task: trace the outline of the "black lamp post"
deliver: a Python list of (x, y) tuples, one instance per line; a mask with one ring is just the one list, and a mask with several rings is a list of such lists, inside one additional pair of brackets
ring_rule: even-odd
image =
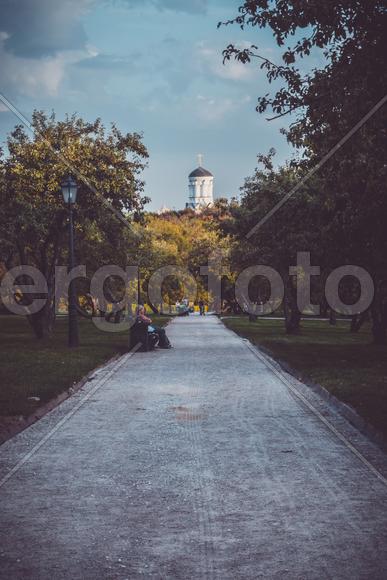
[[(71, 272), (75, 265), (74, 250), (74, 238), (73, 215), (73, 207), (76, 201), (77, 191), (77, 184), (70, 175), (61, 185), (64, 202), (67, 206), (69, 211), (69, 268)], [(79, 346), (78, 320), (77, 313), (76, 297), (75, 280), (72, 280), (69, 285), (68, 296), (68, 343), (69, 347), (75, 347)]]

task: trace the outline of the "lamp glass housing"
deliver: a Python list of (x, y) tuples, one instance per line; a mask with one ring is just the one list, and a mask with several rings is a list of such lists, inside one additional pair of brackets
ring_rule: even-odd
[(70, 204), (74, 204), (76, 202), (77, 192), (77, 184), (73, 178), (70, 175), (66, 180), (62, 182), (61, 186), (63, 198), (66, 205)]

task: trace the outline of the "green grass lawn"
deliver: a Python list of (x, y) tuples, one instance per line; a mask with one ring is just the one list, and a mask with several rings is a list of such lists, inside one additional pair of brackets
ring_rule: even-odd
[(387, 436), (387, 347), (373, 345), (369, 326), (362, 328), (360, 332), (355, 334), (349, 332), (349, 322), (340, 321), (336, 326), (331, 326), (325, 321), (302, 321), (302, 332), (296, 336), (285, 335), (284, 324), (281, 320), (260, 319), (254, 323), (250, 323), (247, 317), (233, 317), (222, 320), (226, 326), (249, 340), (254, 344), (263, 346), (278, 360), (286, 363), (296, 371), (298, 377), (308, 379), (323, 386), (338, 398), (354, 407), (359, 414)]
[[(84, 319), (80, 319), (80, 348), (72, 349), (67, 348), (67, 318), (58, 318), (54, 334), (50, 340), (42, 341), (36, 340), (26, 319), (18, 316), (0, 316), (0, 415), (5, 416), (20, 414), (27, 415), (36, 408), (36, 404), (29, 402), (27, 397), (38, 396), (43, 404), (67, 389), (96, 367), (102, 364), (117, 354), (121, 354), (127, 351), (128, 343), (128, 332), (120, 333), (109, 333), (98, 330), (92, 322)], [(164, 325), (169, 319), (165, 317), (151, 316), (155, 324)]]

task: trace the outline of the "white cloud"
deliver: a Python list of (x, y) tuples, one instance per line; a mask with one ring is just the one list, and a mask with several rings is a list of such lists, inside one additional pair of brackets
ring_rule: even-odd
[(225, 117), (239, 109), (243, 105), (251, 101), (251, 97), (247, 95), (239, 99), (226, 97), (208, 97), (201, 94), (196, 95), (196, 116), (203, 121), (211, 123), (221, 121), (225, 119)]
[(235, 109), (235, 104), (232, 99), (226, 98), (220, 99), (216, 99), (208, 98), (203, 100), (202, 105), (198, 109), (198, 115), (203, 121), (212, 122), (223, 120), (226, 115), (230, 112)]
[(193, 14), (202, 13), (206, 13), (208, 6), (208, 0), (120, 0), (129, 6), (134, 8), (140, 6), (147, 3), (152, 4), (160, 10), (170, 10), (178, 12), (184, 12)]
[(208, 46), (202, 42), (197, 45), (198, 64), (201, 71), (207, 74), (210, 74), (218, 78), (239, 82), (243, 81), (248, 82), (256, 78), (257, 69), (234, 60), (228, 61), (223, 64), (222, 51)]
[(3, 89), (10, 98), (19, 95), (33, 97), (49, 96), (52, 97), (59, 95), (60, 87), (65, 75), (66, 69), (69, 65), (76, 63), (90, 55), (86, 50), (66, 51), (58, 53), (54, 55), (41, 58), (29, 58), (17, 56), (4, 50), (4, 36), (0, 41), (0, 60), (2, 72), (2, 85)]
[(1, 0), (2, 16), (0, 27), (0, 60), (2, 89), (11, 100), (18, 96), (39, 97), (54, 97), (58, 95), (68, 67), (92, 55), (87, 47), (87, 41), (81, 19), (97, 0), (63, 0), (59, 3), (51, 0)]

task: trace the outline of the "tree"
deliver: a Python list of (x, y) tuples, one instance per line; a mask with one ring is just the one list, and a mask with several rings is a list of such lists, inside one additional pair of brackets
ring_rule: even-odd
[[(160, 215), (152, 214), (146, 214), (139, 247), (135, 257), (140, 267), (142, 281), (142, 290), (146, 293), (149, 279), (153, 272), (164, 266), (173, 265), (187, 269), (195, 278), (198, 285), (198, 298), (205, 298), (207, 293), (206, 281), (200, 274), (200, 267), (206, 265), (211, 254), (221, 249), (227, 261), (231, 239), (223, 234), (219, 226), (219, 222), (211, 217), (209, 211), (197, 215), (189, 209), (179, 212), (171, 212)], [(165, 302), (172, 303), (183, 297), (184, 290), (181, 283), (172, 277), (168, 277), (164, 282), (163, 291)]]
[[(76, 237), (79, 248), (92, 232), (108, 240), (112, 248), (116, 248), (126, 228), (106, 206), (106, 201), (129, 227), (132, 219), (141, 212), (147, 199), (142, 195), (143, 185), (141, 174), (148, 154), (139, 134), (123, 133), (114, 125), (107, 132), (99, 119), (90, 124), (75, 115), (68, 116), (62, 121), (57, 120), (53, 112), (49, 117), (43, 112), (35, 111), (32, 119), (33, 137), (29, 138), (22, 126), (17, 126), (7, 139), (8, 155), (2, 164), (0, 240), (6, 243), (12, 254), (12, 264), (31, 265), (37, 267), (47, 279), (48, 291), (46, 305), (40, 312), (27, 316), (37, 337), (42, 339), (51, 333), (55, 318), (54, 295), (54, 270), (66, 257), (66, 241), (67, 215), (60, 192), (60, 183), (69, 172), (69, 166), (75, 168), (78, 175), (78, 194), (76, 210)], [(79, 173), (92, 185), (94, 191), (80, 178)], [(23, 298), (28, 305), (28, 296)]]
[[(275, 169), (273, 164), (274, 150), (271, 150), (268, 155), (259, 155), (260, 164), (252, 177), (246, 179), (244, 185), (241, 189), (242, 194), (240, 208), (236, 208), (234, 215), (235, 235), (237, 239), (232, 256), (232, 268), (240, 271), (251, 265), (264, 265), (271, 266), (279, 272), (284, 282), (285, 295), (284, 300), (285, 328), (287, 333), (293, 334), (299, 331), (301, 314), (297, 305), (297, 289), (294, 277), (289, 275), (289, 266), (295, 264), (298, 251), (311, 251), (313, 261), (320, 263), (325, 259), (324, 253), (328, 250), (321, 247), (319, 226), (322, 226), (322, 215), (320, 211), (317, 183), (301, 192), (299, 196), (292, 199), (265, 223), (247, 240), (246, 235), (270, 210), (282, 197), (284, 191), (290, 190), (299, 178), (299, 168), (288, 165)], [(267, 293), (266, 282), (258, 280), (252, 286), (251, 300), (261, 302)]]
[[(330, 108), (331, 102), (366, 101), (365, 106), (374, 104), (375, 100), (384, 96), (386, 79), (385, 62), (385, 35), (387, 23), (387, 8), (384, 0), (328, 0), (322, 4), (305, 0), (247, 0), (239, 8), (239, 13), (237, 17), (222, 24), (236, 24), (242, 27), (270, 28), (279, 47), (283, 47), (282, 64), (276, 64), (261, 54), (256, 44), (242, 50), (230, 44), (224, 52), (224, 58), (228, 60), (233, 57), (244, 63), (258, 58), (261, 67), (266, 73), (269, 83), (281, 80), (283, 84), (271, 97), (267, 94), (259, 97), (257, 109), (260, 113), (271, 109), (274, 115), (282, 116), (296, 110), (303, 109), (297, 124), (301, 123), (305, 134), (308, 119), (320, 114), (320, 121), (327, 122), (327, 114), (330, 110), (334, 116), (340, 111)], [(325, 58), (326, 66), (320, 69), (313, 69), (310, 73), (302, 74), (296, 66), (297, 60), (307, 57), (316, 49)], [(285, 48), (285, 43), (294, 37), (295, 43)]]
[[(278, 45), (283, 48), (282, 63), (277, 64), (264, 57), (256, 46), (241, 50), (231, 45), (224, 52), (225, 59), (235, 58), (241, 62), (260, 61), (270, 84), (276, 81), (280, 85), (273, 95), (266, 94), (259, 97), (257, 109), (260, 113), (271, 111), (275, 118), (284, 116), (292, 112), (295, 118), (286, 134), (290, 143), (303, 150), (303, 160), (300, 165), (304, 173), (324, 157), (387, 93), (387, 75), (385, 41), (387, 29), (387, 10), (384, 0), (366, 1), (341, 0), (318, 3), (301, 0), (289, 1), (247, 0), (239, 9), (239, 15), (227, 24), (235, 23), (243, 27), (271, 28)], [(375, 342), (387, 342), (386, 270), (385, 265), (386, 246), (385, 223), (387, 216), (387, 203), (385, 194), (387, 134), (386, 129), (387, 112), (385, 106), (378, 109), (367, 122), (324, 166), (320, 187), (321, 208), (329, 212), (327, 231), (335, 240), (344, 262), (362, 265), (372, 273), (376, 289), (375, 299), (371, 309)], [(321, 57), (321, 67), (303, 75), (297, 67), (299, 60), (309, 56), (313, 52)], [(284, 46), (291, 38), (295, 39), (292, 46)]]

